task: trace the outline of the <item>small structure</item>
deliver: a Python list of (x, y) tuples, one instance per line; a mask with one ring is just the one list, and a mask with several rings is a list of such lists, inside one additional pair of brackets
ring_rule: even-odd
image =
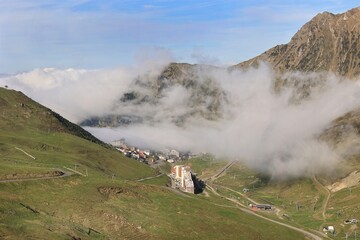
[(246, 193), (247, 193), (251, 190), (247, 188), (243, 188), (243, 192)]
[(354, 218), (355, 219), (348, 219), (344, 221), (344, 224), (357, 224), (358, 222), (358, 220)]
[(323, 229), (323, 233), (324, 231), (326, 235), (328, 232), (332, 234), (336, 233), (335, 232), (335, 230), (334, 226), (324, 226)]
[(273, 209), (271, 205), (267, 204), (249, 204), (249, 207), (254, 211), (259, 211), (257, 210), (265, 211), (269, 211)]

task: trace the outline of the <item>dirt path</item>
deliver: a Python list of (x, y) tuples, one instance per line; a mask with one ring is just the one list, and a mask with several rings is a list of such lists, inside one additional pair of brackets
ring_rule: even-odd
[[(251, 198), (240, 192), (224, 186), (220, 185), (219, 186), (228, 190), (237, 194), (246, 199), (250, 202), (254, 204), (259, 204), (258, 202)], [(277, 208), (274, 209), (276, 210), (274, 210), (276, 214), (279, 219), (283, 219), (283, 218), (280, 214), (281, 210)]]
[(31, 158), (35, 160), (37, 158), (35, 157), (30, 154), (26, 152), (22, 149), (17, 147), (14, 148), (20, 151)]
[(215, 174), (212, 176), (206, 179), (206, 181), (213, 181), (217, 179), (221, 174), (226, 173), (226, 171), (237, 161), (232, 161), (230, 162), (222, 168)]
[(246, 199), (250, 202), (254, 204), (259, 204), (258, 202), (248, 197), (242, 193), (227, 187), (219, 185), (219, 186), (228, 190), (232, 192), (236, 193)]
[(164, 173), (162, 173), (158, 174), (159, 175), (149, 177), (143, 178), (137, 180), (135, 180), (139, 182), (152, 179), (160, 177), (164, 175)]
[(194, 199), (196, 198), (183, 192), (177, 189), (176, 189), (169, 187), (162, 187), (180, 196), (188, 198)]
[(323, 221), (326, 221), (326, 213), (327, 207), (331, 194), (331, 192), (323, 185), (318, 181), (315, 175), (312, 178), (312, 179), (316, 186), (322, 190), (322, 192), (324, 192), (326, 196), (325, 200), (322, 205), (322, 215)]
[[(322, 238), (312, 233), (300, 228), (284, 223), (274, 220), (258, 214), (252, 211), (246, 206), (235, 199), (227, 197), (219, 193), (210, 185), (212, 181), (213, 181), (228, 170), (235, 162), (236, 161), (233, 161), (229, 163), (224, 167), (218, 171), (218, 173), (207, 179), (208, 181), (206, 187), (212, 192), (216, 195), (231, 202), (236, 204), (238, 208), (239, 209), (244, 212), (263, 219), (268, 221), (291, 229), (301, 233), (308, 237), (309, 238), (315, 240), (321, 240)], [(227, 187), (223, 187), (228, 190), (236, 193), (247, 199), (252, 202), (256, 203), (256, 201), (255, 201), (239, 192)]]
[(42, 180), (54, 179), (67, 177), (72, 175), (72, 173), (64, 171), (60, 169), (55, 169), (63, 173), (62, 175), (56, 176), (39, 177), (35, 178), (28, 178), (10, 179), (6, 179), (0, 180), (0, 183), (13, 182), (31, 181)]
[(244, 212), (263, 219), (271, 222), (291, 229), (301, 233), (313, 240), (321, 240), (322, 238), (312, 233), (300, 228), (284, 223), (274, 220), (258, 214), (250, 210), (243, 204), (239, 202), (235, 199), (226, 197), (226, 196), (219, 194), (214, 188), (209, 185), (207, 187), (216, 195), (227, 200), (232, 202), (239, 206), (237, 208)]

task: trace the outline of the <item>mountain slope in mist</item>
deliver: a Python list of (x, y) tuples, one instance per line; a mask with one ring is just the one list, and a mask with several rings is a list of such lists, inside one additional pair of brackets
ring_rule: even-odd
[(260, 61), (265, 61), (270, 63), (274, 69), (281, 72), (292, 71), (314, 72), (323, 71), (330, 71), (350, 78), (357, 76), (360, 72), (360, 6), (341, 14), (334, 14), (327, 12), (319, 14), (306, 24), (296, 33), (288, 44), (279, 45), (272, 48), (260, 55), (247, 61), (237, 64), (231, 68), (246, 68), (250, 66), (257, 66)]
[[(356, 99), (359, 94), (357, 81), (347, 81), (346, 77), (354, 78), (360, 71), (360, 30), (359, 25), (360, 7), (341, 14), (322, 13), (316, 16), (296, 33), (289, 44), (277, 46), (255, 58), (227, 69), (223, 69), (207, 66), (173, 63), (164, 68), (159, 75), (139, 76), (133, 83), (133, 90), (123, 95), (117, 105), (118, 113), (101, 117), (97, 117), (83, 123), (93, 126), (124, 126), (124, 112), (128, 115), (125, 124), (129, 126), (133, 123), (139, 123), (138, 127), (130, 127), (140, 135), (142, 131), (153, 136), (157, 136), (156, 132), (167, 131), (170, 135), (177, 136), (178, 141), (166, 141), (177, 146), (187, 138), (195, 140), (195, 144), (185, 144), (188, 148), (203, 149), (222, 156), (234, 157), (239, 156), (248, 159), (248, 165), (274, 176), (285, 175), (295, 176), (308, 175), (318, 171), (330, 170), (351, 152), (356, 155), (358, 150), (345, 144), (332, 144), (341, 133), (341, 129), (349, 129), (353, 137), (358, 138), (356, 123), (358, 114), (353, 114), (352, 120), (339, 130), (338, 118), (347, 119), (351, 111), (358, 108), (360, 103)], [(124, 109), (133, 108), (131, 117)], [(148, 132), (147, 124), (156, 130)], [(206, 136), (206, 141), (202, 139), (197, 136)], [(344, 134), (344, 138), (348, 139), (349, 133)], [(161, 142), (161, 139), (155, 137), (155, 141)], [(178, 126), (173, 129), (172, 124)]]
[[(106, 114), (103, 116), (94, 116), (79, 123), (84, 126), (113, 127), (150, 122), (156, 123), (165, 119), (170, 119), (175, 124), (180, 126), (184, 124), (188, 118), (199, 117), (209, 120), (217, 120), (223, 116), (222, 105), (228, 101), (226, 92), (222, 88), (217, 80), (210, 74), (206, 74), (207, 71), (221, 70), (220, 68), (204, 65), (194, 65), (183, 63), (171, 63), (163, 69), (161, 73), (157, 75), (150, 71), (136, 77), (134, 79), (130, 85), (130, 91), (124, 93), (112, 107), (112, 114)], [(149, 108), (154, 110), (160, 105), (161, 111), (165, 115), (156, 115), (153, 111), (149, 111)], [(163, 106), (168, 110), (166, 114), (163, 108)]]

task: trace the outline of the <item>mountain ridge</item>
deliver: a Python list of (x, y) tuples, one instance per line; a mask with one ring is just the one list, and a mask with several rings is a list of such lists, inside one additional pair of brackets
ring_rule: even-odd
[[(36, 102), (35, 102), (24, 94), (22, 92), (8, 89), (0, 88), (0, 107), (4, 108), (3, 112), (3, 116), (8, 117), (2, 120), (6, 122), (9, 118), (13, 117), (26, 119), (30, 119), (40, 113), (43, 117), (43, 121), (41, 123), (42, 126), (37, 126), (39, 129), (48, 127), (47, 132), (54, 131), (65, 132), (103, 146), (108, 148), (109, 146), (85, 130), (81, 127), (69, 121), (57, 113), (48, 108), (47, 108)], [(16, 113), (6, 110), (12, 108), (12, 104), (18, 109)], [(16, 123), (9, 123), (7, 124), (16, 125)]]
[(329, 71), (346, 77), (353, 78), (360, 74), (360, 6), (340, 14), (334, 14), (327, 12), (320, 13), (300, 28), (287, 44), (278, 45), (253, 58), (230, 67), (231, 70), (236, 69), (245, 69), (251, 67), (257, 67), (261, 61), (269, 62), (275, 70), (279, 72), (294, 71), (312, 72)]

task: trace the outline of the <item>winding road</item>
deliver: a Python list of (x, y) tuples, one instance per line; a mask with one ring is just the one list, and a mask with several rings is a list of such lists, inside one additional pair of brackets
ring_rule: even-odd
[[(206, 180), (211, 180), (207, 183), (206, 187), (212, 192), (216, 195), (234, 203), (237, 205), (238, 209), (246, 213), (276, 224), (283, 226), (301, 233), (308, 237), (309, 238), (315, 240), (322, 240), (323, 238), (315, 234), (300, 228), (291, 225), (286, 223), (280, 222), (275, 220), (258, 214), (252, 211), (246, 206), (235, 199), (231, 198), (230, 198), (219, 193), (210, 185), (212, 181), (219, 177), (222, 173), (226, 172), (235, 162), (236, 161), (232, 161), (224, 167), (217, 172), (216, 174)], [(238, 192), (230, 188), (226, 187), (224, 187), (228, 190), (238, 193)], [(253, 200), (249, 198), (245, 197), (249, 200), (253, 202)]]
[(323, 224), (319, 226), (319, 230), (321, 230), (323, 226), (323, 225), (326, 221), (326, 212), (329, 200), (331, 196), (331, 193), (329, 189), (324, 186), (324, 185), (319, 182), (315, 175), (313, 175), (312, 179), (315, 185), (326, 194), (326, 198), (322, 205), (322, 214)]
[(217, 179), (221, 174), (225, 172), (226, 174), (226, 171), (237, 161), (232, 161), (230, 162), (222, 168), (214, 175), (204, 180), (207, 181), (213, 181)]

